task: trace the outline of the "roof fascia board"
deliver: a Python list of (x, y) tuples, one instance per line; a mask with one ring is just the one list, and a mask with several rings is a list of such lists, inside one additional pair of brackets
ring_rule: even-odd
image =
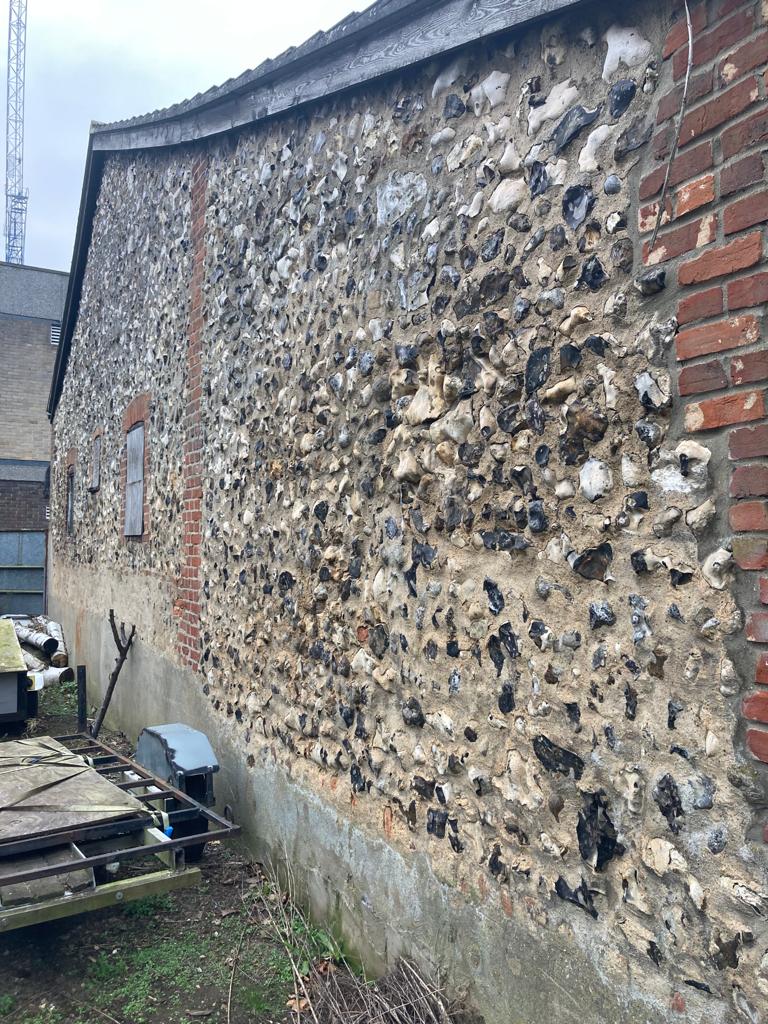
[(72, 261), (63, 313), (60, 342), (57, 350), (47, 408), (49, 419), (53, 419), (61, 392), (69, 355), (72, 336), (79, 309), (84, 271), (90, 244), (93, 217), (100, 187), (104, 154), (94, 154), (89, 139)]

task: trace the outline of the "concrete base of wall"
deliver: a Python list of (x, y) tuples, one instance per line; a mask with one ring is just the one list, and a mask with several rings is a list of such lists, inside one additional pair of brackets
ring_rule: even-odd
[[(268, 747), (252, 750), (257, 762), (250, 768), (232, 723), (211, 712), (197, 675), (156, 654), (139, 640), (135, 642), (119, 682), (106, 723), (134, 739), (145, 725), (181, 720), (206, 732), (223, 766), (215, 782), (219, 805), (230, 804), (254, 856), (263, 862), (291, 863), (300, 892), (316, 920), (324, 922), (373, 971), (379, 972), (401, 955), (411, 956), (429, 972), (444, 979), (450, 991), (463, 996), (491, 1024), (606, 1024), (658, 1024), (669, 1019), (673, 990), (654, 967), (619, 959), (615, 949), (598, 946), (590, 921), (576, 908), (553, 901), (545, 922), (526, 917), (525, 896), (505, 887), (505, 901), (494, 884), (483, 901), (473, 900), (437, 878), (424, 856), (406, 857), (377, 836), (368, 834), (307, 788), (296, 782), (274, 761)], [(61, 602), (55, 595), (50, 598), (51, 615), (63, 623), (74, 663), (87, 665), (90, 702), (99, 703), (116, 655), (106, 613), (100, 616)], [(692, 989), (685, 992), (686, 1022), (714, 1024), (731, 1019), (726, 1006)]]

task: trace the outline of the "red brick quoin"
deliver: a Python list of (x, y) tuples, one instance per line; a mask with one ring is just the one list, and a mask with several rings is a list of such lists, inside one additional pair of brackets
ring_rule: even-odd
[(651, 161), (639, 185), (639, 229), (644, 239), (643, 258), (646, 265), (663, 265), (674, 292), (680, 329), (676, 341), (679, 395), (683, 398), (686, 432), (708, 444), (715, 440), (727, 451), (730, 465), (729, 506), (719, 525), (723, 536), (731, 538), (735, 563), (753, 586), (746, 588), (744, 646), (752, 652), (754, 689), (743, 699), (742, 713), (747, 722), (746, 747), (754, 758), (768, 764), (768, 417), (768, 355), (764, 304), (768, 301), (768, 268), (765, 251), (768, 198), (764, 150), (768, 147), (768, 3), (757, 0), (696, 0), (690, 4), (694, 35), (692, 75), (677, 153), (672, 164), (662, 226), (654, 251), (649, 251), (650, 236), (662, 198), (661, 193), (682, 100), (682, 84), (688, 61), (688, 38), (683, 0), (663, 45), (666, 87), (660, 90), (656, 121), (659, 127), (650, 148)]
[(190, 290), (184, 421), (183, 504), (183, 559), (174, 610), (177, 622), (177, 654), (182, 665), (196, 670), (199, 666), (200, 660), (201, 543), (202, 537), (202, 431), (200, 419), (202, 388), (201, 358), (203, 329), (203, 292), (205, 253), (205, 218), (208, 162), (206, 153), (195, 156), (192, 164), (191, 203), (193, 265)]

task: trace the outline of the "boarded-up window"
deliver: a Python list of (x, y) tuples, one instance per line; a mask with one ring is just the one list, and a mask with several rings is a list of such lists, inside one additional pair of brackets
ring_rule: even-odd
[(72, 535), (74, 528), (74, 467), (69, 467), (67, 474), (66, 505), (66, 531), (68, 535)]
[(101, 434), (93, 439), (92, 452), (91, 478), (89, 488), (90, 492), (95, 492), (99, 490), (100, 486), (100, 475), (101, 445), (102, 441)]
[(127, 467), (125, 509), (125, 524), (124, 533), (126, 537), (141, 537), (144, 528), (143, 515), (144, 493), (144, 423), (139, 423), (130, 430), (127, 435)]

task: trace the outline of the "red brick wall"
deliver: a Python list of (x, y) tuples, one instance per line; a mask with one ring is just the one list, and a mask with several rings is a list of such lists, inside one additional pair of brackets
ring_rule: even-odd
[(184, 533), (182, 571), (175, 608), (178, 625), (177, 651), (181, 662), (189, 668), (198, 668), (200, 660), (200, 554), (202, 535), (202, 488), (201, 461), (202, 439), (200, 416), (200, 405), (202, 393), (201, 356), (203, 325), (202, 303), (205, 255), (205, 217), (208, 161), (206, 154), (199, 154), (194, 160), (192, 172), (191, 199), (193, 264), (190, 295), (184, 423), (183, 504)]
[(654, 200), (639, 211), (639, 228), (645, 238), (644, 259), (647, 264), (666, 264), (668, 284), (678, 284), (676, 357), (687, 432), (708, 444), (724, 440), (730, 463), (730, 489), (722, 529), (732, 535), (734, 559), (750, 583), (744, 637), (754, 648), (754, 690), (742, 702), (748, 750), (768, 764), (768, 689), (768, 655), (761, 646), (768, 643), (768, 577), (760, 574), (768, 569), (768, 434), (766, 393), (768, 362), (763, 304), (768, 298), (765, 237), (768, 203), (763, 149), (768, 145), (768, 5), (752, 0), (704, 0), (691, 8), (694, 28), (693, 68), (678, 150), (673, 163), (662, 229), (652, 253), (649, 245), (668, 157), (672, 148), (688, 56), (687, 32), (683, 4), (665, 43), (664, 58), (671, 63), (674, 87), (660, 98), (653, 149), (658, 164), (640, 183), (641, 200)]

